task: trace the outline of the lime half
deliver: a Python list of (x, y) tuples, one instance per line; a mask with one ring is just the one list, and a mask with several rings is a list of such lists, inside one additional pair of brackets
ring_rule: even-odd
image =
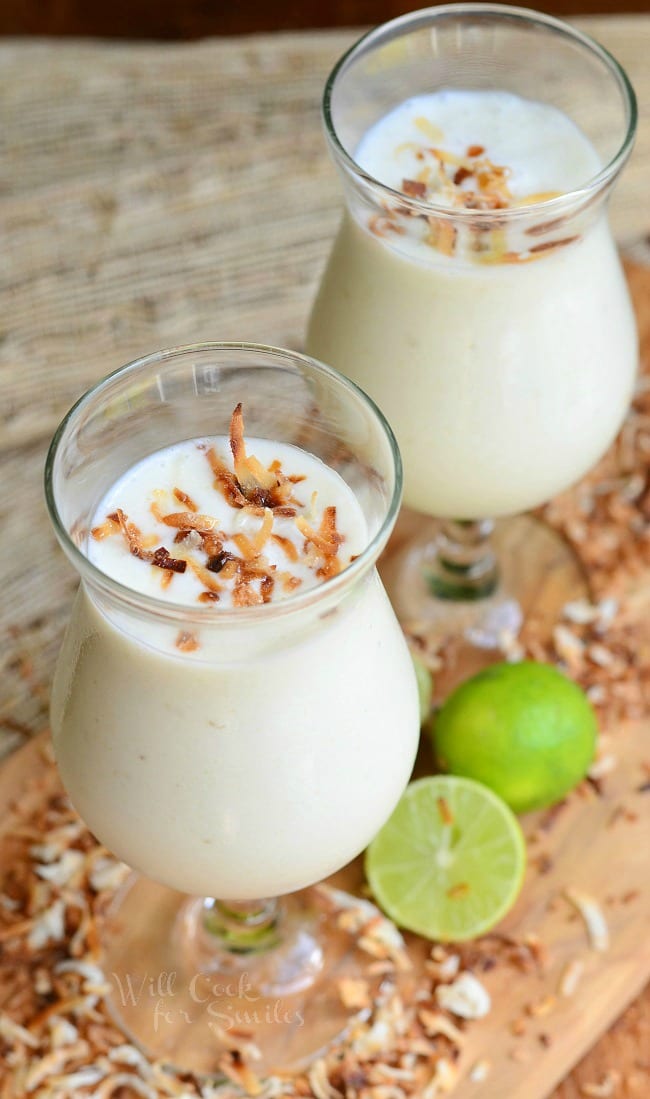
[(389, 820), (373, 840), (366, 854), (366, 873), (375, 898), (383, 910), (399, 925), (431, 939), (446, 941), (464, 941), (490, 930), (512, 906), (520, 890), (526, 866), (526, 849), (522, 831), (513, 813), (499, 797), (478, 782), (461, 777), (440, 775), (423, 778), (409, 785)]

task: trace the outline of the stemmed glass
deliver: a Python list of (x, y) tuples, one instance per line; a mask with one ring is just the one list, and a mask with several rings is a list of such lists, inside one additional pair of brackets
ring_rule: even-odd
[[(410, 775), (419, 733), (417, 694), (411, 657), (374, 565), (395, 522), (401, 495), (400, 454), (384, 417), (357, 387), (328, 368), (298, 354), (257, 345), (211, 344), (167, 350), (135, 361), (100, 382), (71, 409), (54, 436), (46, 466), (46, 497), (56, 535), (82, 580), (54, 676), (51, 714), (54, 745), (61, 776), (75, 806), (99, 840), (145, 877), (132, 877), (114, 902), (104, 934), (105, 968), (115, 984), (111, 1007), (119, 1023), (145, 1050), (185, 1070), (216, 1073), (243, 1031), (261, 1052), (255, 1071), (299, 1065), (341, 1030), (347, 1020), (336, 983), (360, 964), (322, 891), (304, 889), (337, 870), (362, 850), (392, 811)], [(122, 474), (146, 455), (184, 439), (228, 433), (230, 414), (244, 400), (249, 435), (301, 446), (336, 470), (353, 490), (368, 524), (367, 546), (348, 568), (320, 586), (266, 605), (222, 610), (213, 604), (179, 605), (132, 590), (99, 571), (85, 553), (91, 519), (103, 495)], [(174, 644), (181, 631), (191, 632), (201, 645), (183, 652)]]
[[(337, 63), (326, 85), (323, 107), (327, 140), (343, 185), (347, 207), (310, 317), (307, 351), (335, 365), (372, 395), (392, 423), (405, 461), (405, 504), (439, 521), (423, 528), (398, 559), (388, 588), (402, 623), (434, 638), (456, 632), (482, 647), (497, 646), (503, 629), (517, 633), (522, 614), (551, 568), (558, 571), (570, 548), (529, 516), (498, 525), (502, 553), (492, 539), (494, 519), (540, 505), (581, 478), (602, 455), (621, 426), (632, 392), (637, 362), (637, 337), (627, 288), (607, 222), (607, 200), (632, 148), (636, 121), (635, 95), (623, 70), (604, 49), (577, 30), (544, 14), (492, 4), (455, 4), (410, 13), (368, 33)], [(361, 169), (354, 159), (361, 138), (376, 121), (405, 99), (444, 88), (503, 90), (557, 107), (583, 130), (598, 155), (603, 168), (573, 191), (496, 211), (447, 207), (390, 189)], [(569, 593), (561, 583), (547, 596), (562, 604), (579, 581), (579, 571), (568, 568)], [(412, 237), (427, 231), (427, 246), (414, 254)]]

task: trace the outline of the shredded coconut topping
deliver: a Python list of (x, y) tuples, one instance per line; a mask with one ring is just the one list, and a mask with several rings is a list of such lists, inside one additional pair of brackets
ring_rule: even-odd
[[(128, 510), (137, 513), (138, 525), (123, 506), (116, 507), (90, 531), (95, 543), (121, 538), (133, 557), (160, 572), (160, 587), (167, 590), (177, 574), (190, 574), (199, 581), (199, 588), (192, 597), (203, 603), (218, 603), (226, 597), (235, 607), (270, 603), (276, 596), (293, 592), (307, 580), (320, 584), (336, 575), (358, 555), (341, 552), (346, 537), (340, 530), (336, 504), (320, 506), (319, 491), (312, 491), (305, 503), (296, 494), (297, 485), (308, 479), (308, 473), (286, 473), (278, 456), (266, 464), (246, 449), (243, 410), (240, 402), (232, 413), (228, 443), (229, 453), (219, 453), (218, 444), (196, 442), (212, 474), (212, 497), (202, 511), (196, 486), (174, 484), (153, 489), (147, 509), (144, 489), (141, 502), (132, 499)], [(184, 652), (192, 650), (192, 637), (183, 631), (176, 644)], [(156, 529), (145, 530), (147, 513)], [(305, 463), (316, 461), (305, 454)], [(208, 513), (215, 507), (219, 515)]]

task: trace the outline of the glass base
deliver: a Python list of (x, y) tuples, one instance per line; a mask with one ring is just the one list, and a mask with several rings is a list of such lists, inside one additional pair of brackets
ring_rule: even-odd
[(233, 950), (223, 947), (222, 928), (217, 936), (210, 932), (211, 902), (190, 898), (142, 877), (132, 876), (115, 899), (107, 917), (103, 940), (105, 973), (114, 988), (108, 1002), (115, 1022), (146, 1055), (183, 1072), (221, 1079), (224, 1065), (240, 1055), (256, 1076), (299, 1071), (341, 1035), (364, 1008), (346, 1008), (341, 1000), (340, 982), (347, 978), (367, 980), (370, 994), (378, 989), (381, 978), (368, 977), (369, 956), (358, 949), (352, 936), (337, 925), (338, 913), (318, 887), (279, 899), (276, 913), (258, 943)]
[[(566, 602), (588, 595), (587, 583), (581, 564), (569, 545), (557, 532), (532, 516), (525, 515), (497, 522), (490, 542), (497, 568), (477, 577), (477, 582), (463, 590), (460, 583), (455, 591), (449, 581), (449, 568), (440, 568), (439, 554), (444, 533), (439, 522), (418, 519), (418, 533), (387, 559), (381, 573), (404, 631), (420, 640), (425, 650), (434, 652), (450, 641), (455, 641), (454, 655), (468, 674), (501, 657), (509, 640), (516, 638), (524, 622), (534, 618), (540, 639), (548, 637)], [(411, 516), (407, 525), (415, 524)]]

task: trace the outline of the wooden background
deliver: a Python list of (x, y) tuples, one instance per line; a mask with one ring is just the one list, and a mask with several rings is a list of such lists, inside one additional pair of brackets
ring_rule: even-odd
[[(324, 27), (372, 25), (385, 21), (420, 6), (427, 6), (426, 0), (329, 0), (281, 0), (277, 4), (264, 0), (87, 0), (2, 0), (0, 7), (0, 34), (23, 35), (64, 35), (167, 39), (192, 39), (204, 36)], [(535, 4), (522, 0), (521, 6), (534, 6), (553, 15), (650, 12), (649, 0), (551, 0)]]

